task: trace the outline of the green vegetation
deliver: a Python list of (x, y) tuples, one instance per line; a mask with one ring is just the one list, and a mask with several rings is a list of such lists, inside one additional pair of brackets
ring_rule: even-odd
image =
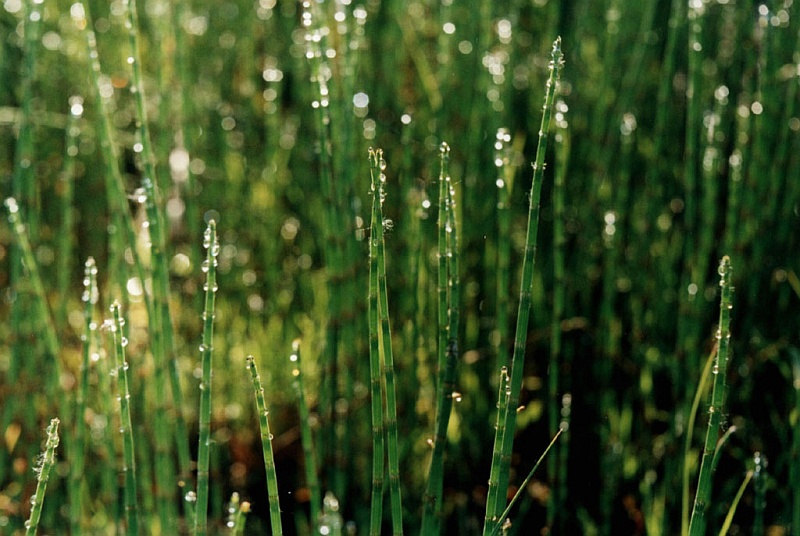
[(643, 1), (262, 0), (210, 2), (5, 0), (0, 8), (0, 280), (0, 533), (149, 534), (555, 534), (800, 534), (800, 86), (800, 8), (791, 2)]

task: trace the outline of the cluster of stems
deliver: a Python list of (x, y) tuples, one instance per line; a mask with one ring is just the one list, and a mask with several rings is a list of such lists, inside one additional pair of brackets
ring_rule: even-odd
[(369, 246), (369, 290), (368, 294), (369, 310), (370, 368), (373, 445), (373, 481), (370, 525), (370, 534), (377, 536), (381, 533), (383, 485), (385, 466), (384, 461), (388, 454), (388, 462), (392, 531), (395, 536), (402, 535), (402, 501), (400, 488), (396, 398), (393, 357), (386, 282), (384, 232), (385, 228), (382, 205), (385, 198), (386, 166), (382, 150), (369, 150), (369, 161), (373, 196)]

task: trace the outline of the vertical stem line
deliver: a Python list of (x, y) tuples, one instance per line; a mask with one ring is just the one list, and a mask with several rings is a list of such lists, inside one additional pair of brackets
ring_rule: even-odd
[(215, 220), (211, 219), (204, 234), (203, 246), (207, 251), (207, 255), (201, 269), (206, 273), (205, 292), (205, 302), (203, 316), (204, 327), (201, 346), (200, 344), (202, 375), (200, 390), (199, 431), (197, 473), (197, 500), (194, 529), (194, 535), (205, 535), (207, 531), (210, 446), (212, 369), (213, 346), (213, 333), (215, 313), (215, 299), (217, 288), (217, 259), (220, 249), (217, 237)]

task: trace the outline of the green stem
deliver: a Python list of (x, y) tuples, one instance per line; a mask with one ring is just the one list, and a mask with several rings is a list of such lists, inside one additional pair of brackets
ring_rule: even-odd
[[(370, 352), (371, 415), (373, 444), (372, 487), (370, 522), (370, 536), (377, 536), (381, 535), (384, 476), (385, 469), (384, 420), (381, 386), (381, 364), (379, 290), (379, 269), (378, 248), (382, 239), (383, 227), (381, 206), (382, 200), (382, 188), (377, 182), (381, 179), (373, 174), (372, 185), (373, 200), (369, 242), (369, 280), (368, 309)], [(370, 162), (378, 156), (370, 151)]]
[(452, 230), (449, 212), (451, 207), (448, 201), (450, 194), (449, 156), (450, 148), (445, 142), (440, 145), (439, 205), (438, 228), (438, 346), (438, 376), (436, 396), (436, 414), (432, 453), (425, 493), (423, 500), (423, 514), (421, 534), (428, 536), (439, 535), (442, 507), (443, 473), (447, 431), (452, 407), (456, 357), (457, 349), (454, 339), (455, 334), (449, 334), (451, 316), (455, 305), (451, 303), (447, 285), (452, 282), (452, 275), (449, 271), (448, 251), (449, 235)]
[(523, 260), (519, 307), (516, 326), (515, 341), (510, 374), (511, 389), (504, 417), (505, 424), (502, 445), (502, 455), (503, 460), (498, 478), (498, 490), (497, 503), (488, 506), (493, 509), (487, 515), (488, 522), (484, 527), (484, 533), (491, 532), (496, 524), (492, 520), (498, 518), (502, 511), (503, 502), (500, 500), (508, 486), (511, 456), (516, 425), (516, 414), (522, 385), (528, 325), (530, 313), (534, 267), (537, 242), (540, 202), (548, 134), (558, 77), (563, 63), (563, 55), (561, 51), (561, 41), (560, 37), (554, 41), (550, 66), (550, 75), (546, 85), (546, 95), (544, 101), (542, 121), (540, 128), (535, 161), (533, 165), (533, 177), (531, 189), (525, 252)]
[(292, 385), (297, 400), (300, 422), (301, 440), (305, 461), (306, 484), (310, 491), (310, 523), (315, 533), (318, 533), (322, 503), (320, 483), (318, 478), (316, 457), (314, 451), (313, 438), (310, 423), (310, 417), (304, 389), (300, 355), (300, 342), (295, 340), (290, 358), (292, 365)]
[(203, 316), (204, 325), (202, 341), (200, 348), (202, 364), (202, 375), (200, 387), (199, 433), (197, 471), (197, 502), (195, 515), (194, 534), (205, 535), (207, 531), (210, 445), (212, 368), (213, 346), (213, 336), (215, 312), (215, 299), (217, 288), (217, 259), (220, 248), (217, 238), (216, 223), (212, 218), (208, 223), (204, 236), (203, 245), (207, 252), (206, 258), (202, 265), (202, 270), (206, 273), (205, 292), (205, 302)]
[(388, 468), (393, 536), (403, 535), (402, 520), (402, 501), (400, 485), (396, 390), (391, 330), (389, 318), (388, 295), (385, 261), (384, 225), (382, 203), (385, 198), (385, 189), (386, 177), (384, 173), (386, 165), (381, 149), (370, 151), (370, 168), (373, 186), (380, 201), (378, 205), (378, 219), (376, 223), (377, 236), (370, 243), (378, 242), (375, 251), (377, 258), (378, 284), (378, 298), (381, 350), (383, 361), (384, 388), (386, 404), (385, 410), (387, 439)]
[(712, 465), (718, 437), (722, 414), (724, 410), (725, 390), (726, 390), (725, 379), (728, 364), (730, 337), (730, 319), (732, 304), (732, 294), (733, 288), (731, 282), (732, 273), (729, 257), (725, 256), (721, 261), (718, 271), (720, 275), (721, 297), (719, 327), (717, 332), (718, 346), (717, 356), (712, 371), (714, 378), (711, 403), (709, 407), (709, 424), (704, 447), (697, 492), (689, 527), (689, 536), (700, 536), (705, 533), (705, 522), (706, 510), (711, 497), (712, 473)]
[(117, 396), (120, 403), (120, 411), (121, 431), (123, 438), (123, 463), (125, 516), (127, 524), (127, 534), (131, 536), (138, 536), (139, 528), (136, 472), (136, 467), (134, 449), (134, 440), (130, 406), (130, 394), (128, 376), (128, 364), (125, 359), (125, 351), (128, 341), (123, 332), (124, 320), (121, 315), (119, 303), (115, 301), (110, 308), (113, 315), (113, 322), (110, 328), (113, 334), (115, 353), (115, 365), (114, 374), (117, 378)]
[(263, 454), (264, 458), (267, 482), (268, 499), (270, 511), (270, 521), (273, 536), (278, 536), (282, 535), (281, 513), (280, 508), (277, 481), (272, 444), (273, 437), (270, 431), (268, 419), (268, 410), (265, 402), (264, 391), (258, 371), (253, 356), (247, 356), (247, 367), (250, 372), (254, 388), (259, 419)]
[(47, 436), (46, 449), (42, 458), (41, 463), (36, 469), (38, 476), (38, 481), (35, 494), (31, 500), (31, 510), (29, 519), (25, 522), (26, 532), (26, 536), (34, 536), (37, 530), (41, 515), (47, 485), (51, 469), (55, 463), (55, 450), (59, 443), (58, 426), (60, 421), (57, 417), (51, 420), (47, 430)]
[(99, 293), (97, 285), (97, 267), (93, 258), (89, 257), (85, 263), (84, 280), (84, 289), (82, 297), (84, 304), (84, 330), (81, 338), (83, 343), (79, 385), (77, 390), (75, 404), (76, 409), (70, 473), (70, 520), (73, 534), (80, 534), (82, 530), (81, 524), (82, 512), (82, 485), (85, 480), (85, 453), (87, 440), (86, 429), (86, 412), (89, 384), (89, 372), (96, 325), (94, 321), (94, 310), (99, 298)]
[(726, 536), (732, 524), (733, 519), (739, 503), (743, 495), (746, 488), (753, 476), (754, 472), (753, 470), (748, 471), (733, 500), (727, 514), (723, 524), (719, 533), (719, 536)]

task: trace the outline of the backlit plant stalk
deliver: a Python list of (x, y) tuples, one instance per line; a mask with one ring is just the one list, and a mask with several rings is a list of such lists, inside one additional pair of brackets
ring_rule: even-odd
[(297, 400), (301, 434), (301, 440), (305, 461), (306, 484), (310, 491), (310, 523), (316, 533), (320, 522), (321, 508), (322, 501), (320, 485), (317, 472), (317, 464), (313, 446), (313, 438), (310, 423), (310, 416), (303, 386), (303, 379), (300, 356), (300, 342), (295, 340), (290, 358), (292, 365), (292, 386)]
[[(385, 464), (384, 419), (381, 386), (381, 355), (380, 338), (379, 279), (378, 246), (382, 238), (383, 229), (381, 205), (382, 201), (382, 189), (377, 183), (380, 178), (373, 177), (371, 185), (373, 196), (369, 244), (369, 271), (368, 316), (370, 349), (369, 354), (370, 358), (371, 416), (373, 443), (371, 505), (370, 516), (370, 536), (377, 536), (381, 535), (383, 491)], [(370, 161), (374, 156), (370, 152)]]
[(721, 261), (718, 270), (720, 276), (721, 298), (720, 306), (719, 327), (717, 332), (718, 350), (712, 371), (714, 381), (711, 402), (709, 409), (709, 424), (704, 447), (697, 490), (689, 528), (689, 536), (700, 536), (705, 533), (706, 517), (706, 511), (711, 497), (712, 471), (713, 458), (715, 453), (724, 406), (726, 385), (725, 380), (728, 365), (730, 336), (730, 320), (732, 305), (732, 297), (733, 287), (731, 282), (732, 272), (729, 256), (724, 256)]
[(449, 285), (452, 281), (452, 276), (449, 272), (448, 247), (450, 241), (449, 234), (452, 230), (449, 214), (450, 206), (449, 146), (443, 142), (440, 147), (439, 205), (438, 228), (438, 274), (437, 278), (438, 310), (438, 375), (436, 397), (436, 416), (433, 443), (433, 449), (423, 503), (422, 534), (427, 535), (439, 534), (442, 500), (444, 461), (444, 451), (446, 444), (446, 435), (452, 407), (456, 357), (457, 348), (449, 343), (456, 334), (449, 334), (450, 316), (457, 305), (450, 300)]
[(51, 469), (55, 463), (55, 450), (59, 443), (58, 426), (60, 421), (57, 417), (51, 420), (47, 430), (47, 436), (46, 449), (39, 465), (35, 469), (38, 475), (38, 481), (35, 494), (31, 500), (31, 510), (29, 519), (25, 522), (26, 532), (26, 536), (34, 536), (37, 530), (41, 515), (47, 485)]
[(505, 491), (508, 486), (511, 456), (516, 425), (516, 414), (522, 383), (530, 308), (538, 229), (540, 202), (548, 134), (556, 87), (563, 61), (563, 55), (561, 51), (561, 41), (560, 37), (554, 41), (551, 55), (550, 72), (547, 84), (535, 161), (533, 165), (533, 177), (531, 189), (525, 252), (523, 260), (519, 307), (516, 326), (515, 342), (511, 366), (509, 399), (504, 418), (504, 427), (501, 456), (503, 460), (498, 477), (498, 493), (493, 504), (487, 504), (487, 519), (484, 529), (484, 534), (492, 533), (504, 506)]
[(96, 325), (94, 321), (94, 311), (99, 298), (99, 293), (97, 285), (97, 267), (93, 258), (89, 257), (85, 263), (84, 278), (84, 290), (82, 296), (82, 300), (84, 304), (84, 330), (81, 338), (83, 346), (79, 385), (77, 391), (75, 405), (76, 409), (70, 473), (70, 520), (73, 534), (81, 533), (82, 502), (81, 498), (82, 487), (85, 477), (84, 471), (85, 465), (85, 451), (87, 442), (85, 418), (89, 384), (89, 372)]
[(123, 456), (124, 494), (125, 515), (127, 526), (127, 535), (138, 536), (139, 528), (135, 454), (134, 449), (134, 440), (130, 406), (130, 395), (128, 377), (128, 364), (125, 359), (125, 351), (128, 341), (123, 332), (124, 320), (121, 315), (120, 304), (115, 301), (110, 308), (113, 316), (110, 327), (114, 341), (115, 365), (114, 374), (117, 378), (117, 395), (120, 405), (120, 428), (123, 438)]
[(507, 366), (502, 366), (500, 374), (497, 403), (497, 414), (494, 439), (492, 461), (488, 486), (486, 515), (483, 534), (488, 536), (498, 523), (498, 518), (494, 513), (495, 506), (499, 501), (499, 477), (504, 460), (502, 454), (502, 441), (505, 429), (505, 414), (510, 393), (510, 386)]
[(377, 220), (373, 220), (373, 228), (378, 235), (370, 238), (370, 259), (375, 255), (377, 259), (378, 301), (378, 317), (380, 328), (381, 355), (383, 364), (384, 389), (386, 404), (386, 422), (388, 466), (391, 512), (394, 536), (403, 535), (402, 520), (402, 502), (400, 486), (397, 409), (394, 364), (388, 302), (388, 292), (386, 280), (384, 233), (385, 229), (382, 208), (382, 204), (386, 194), (385, 189), (386, 177), (384, 173), (386, 166), (382, 150), (378, 149), (369, 153), (372, 188), (379, 201), (377, 208)]
[(268, 410), (265, 402), (264, 393), (260, 377), (253, 356), (247, 356), (247, 367), (250, 372), (255, 394), (260, 426), (262, 449), (264, 458), (267, 482), (267, 486), (271, 528), (273, 536), (282, 536), (281, 516), (277, 482), (272, 444), (273, 437), (270, 431), (268, 419)]
[(204, 328), (200, 347), (202, 375), (200, 387), (199, 433), (197, 471), (197, 500), (194, 533), (198, 535), (203, 535), (207, 533), (210, 444), (212, 368), (213, 346), (213, 335), (215, 312), (215, 298), (217, 290), (217, 259), (220, 250), (216, 230), (216, 222), (212, 219), (208, 223), (204, 236), (203, 245), (207, 252), (206, 258), (201, 265), (202, 271), (206, 273), (205, 292), (205, 302), (203, 316)]

